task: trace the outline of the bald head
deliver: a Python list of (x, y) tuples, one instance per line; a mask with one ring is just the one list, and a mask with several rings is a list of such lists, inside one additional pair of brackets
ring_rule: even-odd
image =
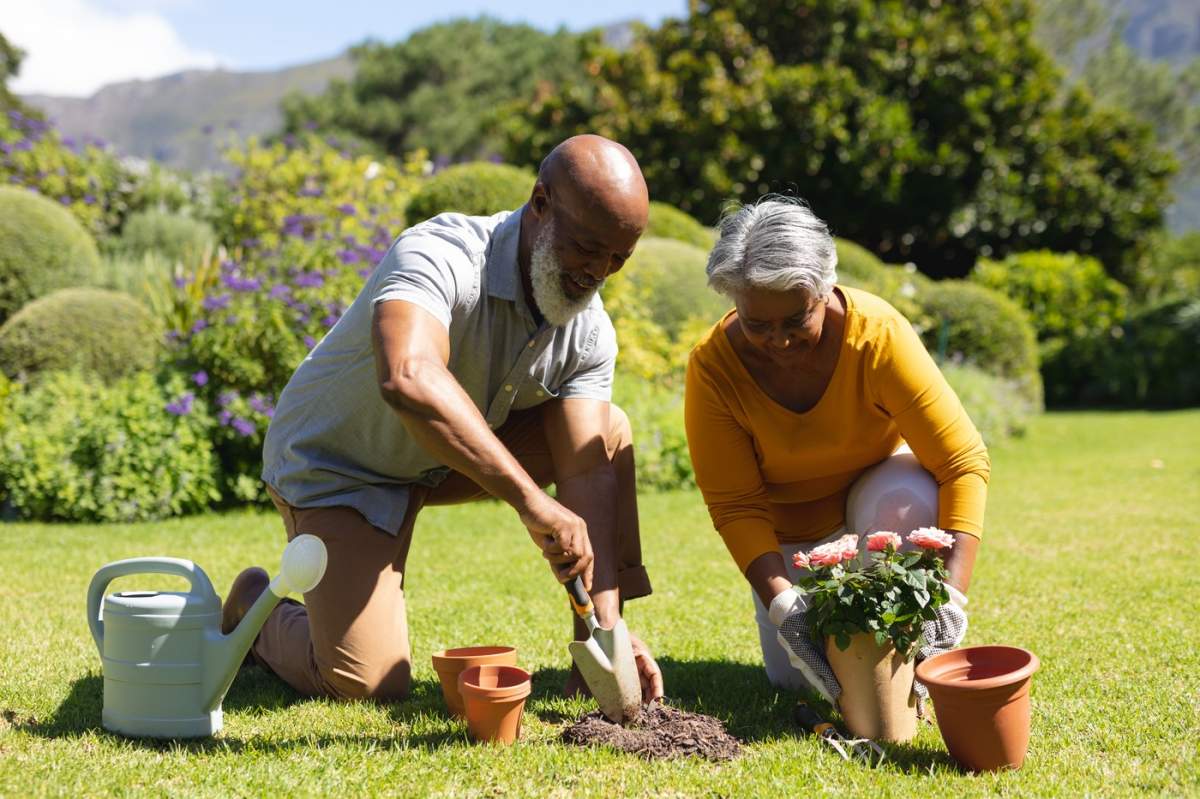
[(538, 179), (556, 201), (561, 202), (568, 214), (594, 218), (640, 234), (646, 225), (648, 210), (648, 189), (636, 159), (628, 149), (618, 143), (598, 135), (584, 134), (567, 139), (552, 150), (539, 166)]

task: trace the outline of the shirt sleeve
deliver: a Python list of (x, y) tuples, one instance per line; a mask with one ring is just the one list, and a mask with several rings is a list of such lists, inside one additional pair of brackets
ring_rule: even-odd
[(589, 331), (581, 349), (580, 366), (559, 386), (558, 395), (559, 399), (582, 398), (611, 402), (614, 371), (618, 348), (614, 329), (606, 314), (599, 314), (597, 324)]
[(876, 342), (868, 378), (876, 405), (890, 417), (922, 466), (933, 475), (938, 485), (938, 524), (942, 529), (960, 531), (979, 537), (982, 533), (990, 468), (989, 456), (980, 435), (955, 394), (908, 322), (900, 318), (890, 321)]
[(687, 366), (685, 396), (685, 424), (688, 444), (696, 479), (714, 525), (739, 568), (743, 573), (754, 560), (762, 555), (779, 549), (774, 522), (756, 454), (752, 435), (733, 415), (707, 366), (693, 353)]
[(402, 300), (415, 304), (433, 315), (449, 330), (453, 311), (461, 295), (463, 266), (470, 266), (470, 255), (433, 236), (414, 235), (398, 240), (385, 256), (376, 270), (371, 296), (373, 306), (385, 301)]

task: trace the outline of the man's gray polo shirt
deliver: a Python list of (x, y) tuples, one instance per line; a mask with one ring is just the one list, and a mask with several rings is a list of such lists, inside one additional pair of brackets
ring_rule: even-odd
[(380, 302), (403, 299), (429, 311), (449, 329), (449, 369), (494, 430), (504, 423), (511, 410), (529, 408), (556, 397), (610, 400), (617, 346), (613, 327), (598, 297), (564, 327), (538, 326), (524, 299), (517, 258), (521, 210), (484, 217), (445, 213), (404, 232), (393, 244), (347, 312), (301, 364), (281, 394), (265, 439), (263, 479), (291, 505), (299, 507), (344, 505), (355, 508), (373, 525), (395, 535), (405, 518), (410, 484), (436, 485), (450, 471), (416, 445), (397, 414), (381, 397), (375, 368), (371, 329), (374, 306)]

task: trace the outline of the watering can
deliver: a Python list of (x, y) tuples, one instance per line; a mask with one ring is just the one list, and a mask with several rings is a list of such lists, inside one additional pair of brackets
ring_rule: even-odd
[[(314, 535), (297, 535), (284, 550), (280, 571), (231, 633), (221, 634), (221, 601), (203, 570), (191, 561), (174, 558), (132, 558), (104, 565), (93, 577), (88, 592), (88, 623), (101, 655), (104, 681), (102, 723), (107, 730), (133, 737), (178, 738), (210, 736), (222, 728), (221, 702), (260, 629), (276, 605), (287, 593), (304, 593), (315, 587), (324, 574), (327, 555), (323, 542)], [(103, 596), (112, 579), (133, 574), (164, 574), (181, 576), (191, 583), (188, 592), (126, 591)]]

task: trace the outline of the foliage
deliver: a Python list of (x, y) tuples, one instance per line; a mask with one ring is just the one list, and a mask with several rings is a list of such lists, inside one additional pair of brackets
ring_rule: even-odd
[(665, 203), (654, 201), (649, 205), (649, 216), (647, 226), (643, 234), (645, 238), (659, 238), (672, 239), (689, 244), (707, 251), (711, 249), (716, 239), (714, 232), (700, 224), (696, 219), (685, 212)]
[(337, 142), (306, 135), (264, 145), (251, 138), (242, 147), (226, 152), (227, 162), (239, 172), (236, 180), (217, 188), (213, 220), (220, 242), (231, 248), (270, 250), (295, 236), (311, 241), (321, 238), (332, 242), (337, 235), (360, 244), (369, 233), (373, 248), (385, 247), (404, 229), (404, 210), (424, 168), (424, 154), (416, 153), (403, 164), (387, 159), (376, 159), (337, 150)]
[(408, 224), (413, 225), (447, 211), (452, 211), (469, 215), (486, 216), (520, 207), (528, 201), (536, 179), (534, 173), (508, 165), (483, 162), (474, 162), (452, 166), (440, 172), (424, 184), (411, 199), (407, 211)]
[(981, 260), (972, 274), (973, 281), (1010, 297), (1025, 310), (1036, 331), (1039, 344), (1041, 368), (1048, 403), (1058, 403), (1070, 399), (1075, 389), (1070, 376), (1086, 366), (1087, 360), (1096, 356), (1096, 348), (1090, 343), (1098, 337), (1108, 336), (1125, 316), (1128, 293), (1124, 286), (1107, 276), (1099, 261), (1069, 253), (1063, 254), (1040, 251), (1011, 255), (1003, 261)]
[(178, 376), (159, 385), (151, 374), (144, 371), (107, 386), (72, 373), (53, 373), (34, 386), (19, 388), (5, 402), (6, 425), (0, 432), (0, 493), (7, 511), (26, 519), (123, 522), (157, 519), (201, 511), (216, 499), (216, 462), (210, 441), (212, 421), (205, 408), (188, 393)]
[(371, 41), (350, 49), (356, 72), (350, 81), (334, 80), (321, 96), (292, 95), (283, 102), (286, 129), (296, 134), (313, 128), (338, 135), (347, 134), (375, 145), (380, 152), (391, 154), (425, 149), (444, 162), (486, 157), (499, 151), (488, 121), (495, 108), (536, 95), (552, 83), (578, 80), (581, 72), (574, 45), (574, 35), (568, 32), (545, 33), (525, 24), (508, 24), (487, 17), (474, 20), (458, 20), (425, 28), (393, 46)]
[[(78, 141), (62, 136), (49, 123), (37, 116), (11, 109), (0, 121), (0, 181), (31, 189), (64, 206), (97, 240), (102, 240), (119, 229), (125, 216), (143, 201), (143, 180), (104, 149), (102, 142), (91, 138)], [(161, 169), (147, 168), (146, 176), (161, 174)]]
[(630, 420), (635, 444), (638, 490), (643, 491), (662, 491), (694, 488), (695, 480), (684, 428), (682, 393), (672, 386), (658, 382), (638, 379), (619, 373), (614, 386), (613, 402), (626, 412)]
[(838, 283), (861, 289), (884, 299), (894, 307), (919, 331), (927, 330), (930, 323), (916, 299), (918, 293), (929, 284), (929, 280), (917, 271), (916, 266), (910, 263), (902, 266), (885, 264), (866, 249), (845, 239), (835, 239), (838, 256)]
[(959, 399), (971, 420), (987, 444), (992, 445), (1011, 437), (1024, 435), (1030, 420), (1041, 411), (1031, 399), (1018, 381), (996, 376), (970, 365), (947, 362), (941, 365), (940, 370)]
[[(847, 535), (842, 540), (814, 549), (801, 565), (811, 570), (800, 578), (798, 586), (805, 594), (809, 607), (808, 615), (814, 641), (823, 648), (826, 638), (832, 638), (842, 651), (850, 647), (850, 636), (862, 633), (871, 634), (880, 647), (890, 642), (903, 657), (911, 660), (920, 639), (922, 622), (935, 619), (937, 608), (950, 600), (944, 581), (948, 575), (936, 550), (923, 548), (913, 552), (898, 552), (895, 544), (889, 542), (885, 549), (859, 556), (858, 535)], [(834, 563), (821, 560), (825, 548), (837, 549), (840, 556)], [(899, 536), (894, 533), (883, 533), (893, 537), (898, 542)]]
[(710, 217), (730, 197), (746, 200), (774, 190), (799, 192), (845, 236), (892, 260), (915, 261), (928, 275), (964, 275), (980, 254), (1002, 256), (1009, 251), (1040, 248), (1094, 253), (1112, 272), (1142, 247), (1145, 237), (1161, 223), (1174, 161), (1154, 143), (1152, 130), (1119, 111), (1096, 107), (1083, 90), (1060, 95), (1058, 73), (1031, 37), (1026, 0), (977, 0), (920, 4), (852, 0), (696, 0), (685, 20), (668, 20), (657, 30), (640, 29), (633, 46), (617, 53), (593, 38), (580, 39), (589, 79), (541, 94), (504, 120), (510, 161), (533, 164), (551, 144), (574, 132), (593, 131), (619, 139), (639, 157), (653, 194), (691, 213)]
[(27, 302), (60, 287), (87, 285), (95, 279), (99, 268), (99, 257), (94, 241), (65, 208), (34, 192), (16, 187), (0, 187), (0, 324)]
[(139, 258), (152, 253), (160, 254), (170, 261), (195, 259), (215, 243), (215, 235), (211, 227), (203, 221), (180, 215), (157, 210), (135, 212), (126, 220), (121, 233), (118, 249), (128, 256)]
[(276, 399), (300, 362), (348, 308), (402, 226), (403, 209), (420, 167), (414, 161), (403, 167), (342, 153), (325, 141), (308, 137), (264, 147), (252, 142), (231, 156), (243, 169), (237, 196), (222, 197), (222, 237), (240, 242), (235, 248), (209, 254), (177, 271), (172, 282), (151, 291), (153, 308), (167, 321), (170, 358), (176, 372), (191, 375), (194, 391), (218, 413), (215, 441), (222, 466), (222, 494), (231, 499), (265, 501), (260, 479), (262, 440)]
[(1200, 405), (1200, 362), (1195, 354), (1200, 351), (1200, 299), (1185, 298), (1169, 300), (1134, 313), (1116, 331), (1118, 335), (1098, 335), (1088, 343), (1098, 351), (1073, 378), (1073, 394), (1063, 398), (1064, 402), (1091, 406), (1099, 404), (1156, 408)]
[(16, 46), (0, 32), (0, 114), (5, 114), (12, 109), (25, 114), (31, 113), (31, 109), (25, 106), (11, 90), (8, 85), (9, 81), (17, 76), (20, 70), (20, 66), (25, 56), (25, 52)]
[(921, 333), (926, 348), (940, 361), (964, 362), (973, 365), (987, 373), (1015, 381), (1020, 389), (1021, 395), (1040, 409), (1042, 401), (1042, 388), (1038, 368), (1038, 356), (1035, 332), (1024, 311), (1005, 296), (979, 285), (957, 280), (946, 280), (930, 283), (919, 291), (917, 300), (932, 324)]
[(1200, 229), (1177, 237), (1162, 235), (1151, 247), (1136, 271), (1135, 281), (1132, 287), (1136, 297), (1141, 303), (1156, 304), (1171, 298), (1200, 296)]
[(162, 331), (158, 321), (145, 306), (126, 294), (94, 288), (69, 288), (56, 291), (27, 304), (0, 327), (0, 369), (10, 377), (30, 377), (42, 372), (75, 369), (106, 381), (153, 367), (160, 352)]

